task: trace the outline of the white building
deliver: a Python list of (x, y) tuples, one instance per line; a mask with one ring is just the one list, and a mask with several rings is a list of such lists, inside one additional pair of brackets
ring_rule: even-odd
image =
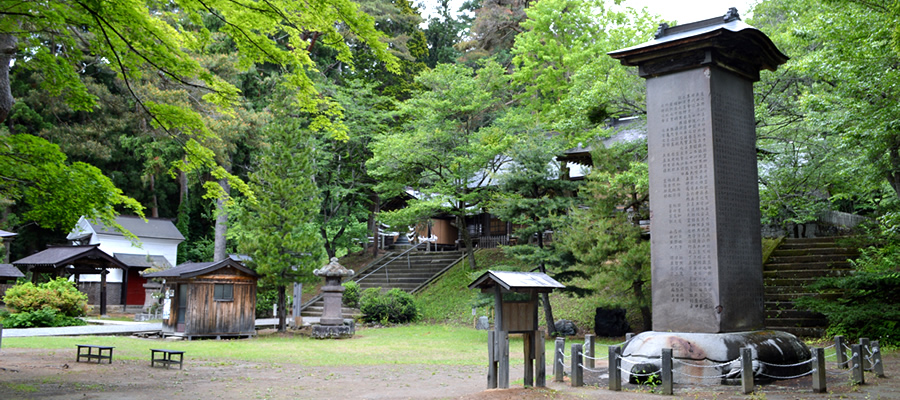
[[(145, 302), (145, 293), (143, 285), (147, 281), (139, 273), (147, 268), (166, 269), (177, 264), (177, 247), (185, 239), (171, 221), (162, 219), (144, 219), (133, 216), (119, 216), (115, 221), (138, 239), (132, 240), (123, 233), (97, 222), (90, 221), (82, 216), (72, 231), (67, 235), (67, 239), (78, 245), (99, 244), (99, 249), (128, 266), (127, 274), (120, 269), (108, 269), (107, 282), (108, 298), (113, 299), (122, 299), (121, 304), (133, 306), (143, 306)], [(90, 275), (78, 275), (80, 289), (93, 299), (99, 290), (100, 274)], [(119, 303), (112, 299), (113, 304)]]

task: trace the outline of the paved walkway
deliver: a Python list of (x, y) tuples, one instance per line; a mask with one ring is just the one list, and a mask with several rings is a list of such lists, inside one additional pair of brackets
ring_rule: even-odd
[[(81, 326), (46, 328), (2, 329), (2, 337), (59, 336), (76, 336), (129, 335), (140, 332), (148, 332), (159, 331), (163, 328), (161, 322), (146, 322), (116, 321), (99, 319), (88, 319), (89, 325)], [(256, 326), (260, 328), (275, 327), (278, 321), (276, 318), (256, 319)], [(318, 323), (319, 317), (307, 317), (303, 319), (304, 326), (314, 323)]]

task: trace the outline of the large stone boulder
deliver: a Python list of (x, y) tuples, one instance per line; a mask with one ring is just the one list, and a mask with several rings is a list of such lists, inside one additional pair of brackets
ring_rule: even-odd
[(577, 327), (573, 322), (569, 320), (562, 319), (555, 322), (555, 328), (557, 335), (564, 336), (573, 336), (577, 334)]

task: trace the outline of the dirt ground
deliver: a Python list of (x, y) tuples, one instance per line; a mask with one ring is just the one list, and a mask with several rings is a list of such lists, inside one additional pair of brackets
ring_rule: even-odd
[[(368, 399), (456, 399), (479, 400), (524, 399), (663, 399), (649, 388), (629, 385), (621, 392), (608, 391), (603, 376), (585, 376), (585, 380), (595, 385), (573, 388), (567, 383), (548, 382), (548, 388), (521, 388), (522, 366), (511, 368), (511, 390), (486, 390), (485, 366), (388, 365), (322, 368), (293, 364), (191, 362), (187, 357), (183, 370), (151, 368), (148, 360), (114, 360), (112, 364), (75, 363), (74, 351), (57, 351), (42, 349), (2, 348), (0, 352), (0, 400), (25, 399)], [(884, 357), (886, 378), (877, 378), (867, 372), (865, 385), (850, 385), (848, 375), (842, 370), (828, 369), (828, 394), (811, 393), (809, 377), (759, 386), (754, 394), (741, 395), (735, 386), (675, 386), (675, 399), (766, 399), (777, 400), (810, 399), (900, 399), (900, 356), (895, 353)], [(548, 368), (548, 381), (552, 381), (552, 370)]]

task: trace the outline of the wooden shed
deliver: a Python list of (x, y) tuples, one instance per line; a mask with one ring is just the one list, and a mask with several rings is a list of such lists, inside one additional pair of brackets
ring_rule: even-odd
[(249, 337), (255, 335), (255, 313), (258, 275), (239, 262), (229, 258), (218, 262), (192, 263), (184, 263), (170, 269), (145, 275), (146, 278), (159, 279), (163, 280), (166, 297), (163, 306), (163, 334), (167, 336), (182, 336), (188, 339), (196, 337)]

